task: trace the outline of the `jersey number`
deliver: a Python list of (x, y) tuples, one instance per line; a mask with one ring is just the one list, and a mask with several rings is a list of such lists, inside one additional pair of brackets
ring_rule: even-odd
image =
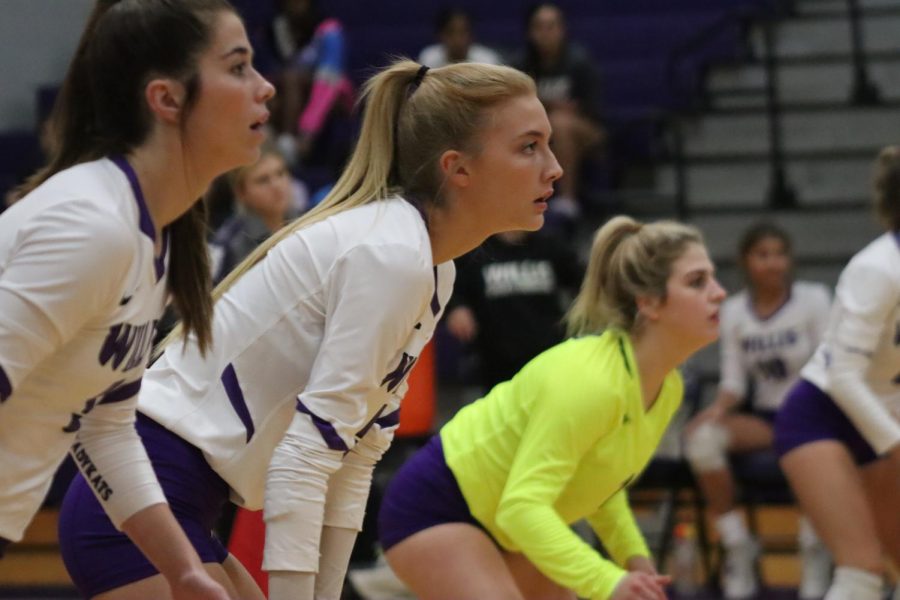
[(758, 362), (757, 367), (758, 371), (767, 379), (785, 379), (788, 375), (786, 366), (784, 362), (781, 358), (776, 357), (771, 359)]

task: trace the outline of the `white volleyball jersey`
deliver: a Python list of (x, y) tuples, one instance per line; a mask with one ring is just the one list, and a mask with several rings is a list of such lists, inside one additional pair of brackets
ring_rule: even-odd
[(0, 215), (0, 536), (16, 542), (44, 499), (57, 467), (71, 446), (74, 458), (117, 525), (142, 508), (165, 501), (134, 427), (136, 399), (159, 317), (166, 302), (165, 251), (167, 235), (163, 238), (161, 257), (155, 257), (155, 231), (134, 174), (122, 159), (104, 159), (71, 167), (54, 176)]
[(771, 316), (763, 319), (755, 313), (748, 290), (742, 291), (725, 301), (720, 312), (720, 344), (721, 368), (720, 388), (742, 398), (747, 392), (748, 379), (752, 378), (755, 386), (753, 404), (755, 409), (769, 411), (777, 410), (817, 346), (826, 327), (830, 302), (830, 293), (825, 285), (800, 281), (792, 283), (788, 300)]
[(432, 333), (452, 290), (455, 273), (453, 262), (433, 266), (429, 236), (421, 213), (403, 198), (393, 198), (350, 209), (292, 233), (270, 250), (265, 258), (241, 277), (215, 305), (213, 346), (203, 359), (193, 343), (173, 342), (147, 372), (139, 400), (139, 410), (203, 451), (209, 463), (232, 488), (234, 501), (251, 509), (262, 508), (267, 472), (274, 450), (288, 431), (311, 461), (318, 451), (351, 451), (363, 436), (382, 452), (389, 444), (398, 419), (398, 407), (406, 388), (405, 379)]
[(882, 453), (900, 442), (900, 233), (888, 233), (879, 237), (854, 256), (842, 273), (837, 284), (834, 304), (822, 342), (801, 375), (831, 396), (877, 452)]

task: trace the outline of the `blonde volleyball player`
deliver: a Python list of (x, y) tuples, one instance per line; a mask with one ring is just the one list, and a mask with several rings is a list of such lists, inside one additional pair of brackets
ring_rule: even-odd
[[(269, 599), (339, 599), (349, 556), (362, 520), (373, 467), (392, 440), (407, 375), (430, 337), (451, 293), (455, 273), (452, 261), (500, 230), (539, 229), (560, 168), (549, 147), (550, 125), (530, 77), (508, 67), (473, 64), (451, 65), (431, 70), (403, 60), (374, 75), (365, 88), (366, 107), (359, 141), (342, 177), (322, 203), (259, 247), (219, 285), (213, 323), (214, 343), (204, 358), (193, 336), (172, 342), (148, 373), (139, 399), (139, 429), (166, 491), (179, 498), (191, 516), (186, 528), (208, 534), (218, 511), (230, 497), (250, 509), (263, 508), (267, 528), (263, 568), (269, 572)], [(158, 597), (159, 579), (108, 521), (82, 480), (75, 481), (63, 505), (61, 542), (70, 572), (85, 596), (103, 594), (103, 599)], [(238, 573), (242, 599), (262, 598), (251, 579)], [(102, 545), (109, 558), (128, 554), (127, 562), (81, 560)]]
[[(595, 236), (585, 280), (568, 317), (570, 332), (579, 335), (540, 354), (508, 381), (495, 386), (487, 396), (462, 409), (430, 442), (402, 467), (387, 489), (379, 517), (379, 533), (390, 566), (421, 600), (472, 598), (556, 600), (581, 598), (627, 600), (664, 600), (667, 578), (658, 574), (628, 505), (626, 489), (648, 463), (683, 396), (683, 384), (676, 367), (697, 350), (717, 339), (719, 306), (726, 294), (717, 281), (698, 230), (672, 221), (644, 224), (619, 216), (605, 224)], [(615, 561), (607, 561), (569, 529), (571, 524), (585, 517)]]
[(0, 218), (0, 537), (17, 541), (40, 505), (55, 470), (69, 449), (103, 508), (165, 576), (166, 592), (175, 598), (228, 598), (226, 590), (209, 575), (168, 507), (134, 425), (137, 398), (156, 325), (170, 293), (201, 348), (210, 346), (211, 312), (202, 205), (196, 204), (213, 178), (234, 167), (256, 161), (263, 136), (258, 129), (268, 115), (265, 103), (275, 91), (249, 64), (250, 48), (242, 23), (227, 2), (214, 0), (99, 0), (93, 10), (65, 80), (52, 120), (54, 143), (52, 161), (25, 187), (26, 194)]
[[(835, 558), (836, 571), (824, 600), (880, 600), (885, 556), (900, 566), (900, 511), (896, 510), (900, 492), (900, 147), (885, 148), (879, 155), (875, 180), (875, 206), (889, 230), (854, 256), (840, 275), (825, 336), (777, 415), (775, 427), (775, 442), (782, 466), (801, 505)], [(892, 597), (900, 600), (900, 586)]]
[[(772, 223), (763, 222), (750, 226), (739, 243), (739, 262), (746, 276), (747, 288), (728, 299), (721, 310), (720, 369), (719, 389), (715, 401), (688, 424), (685, 439), (685, 453), (701, 487), (725, 549), (722, 590), (726, 599), (750, 598), (757, 593), (759, 585), (755, 568), (759, 547), (735, 505), (734, 483), (728, 460), (729, 453), (746, 453), (772, 448), (775, 413), (820, 341), (827, 322), (830, 299), (829, 289), (820, 284), (792, 280), (791, 240), (784, 230)], [(803, 564), (803, 575), (799, 589), (800, 599), (822, 598), (829, 584), (831, 567), (829, 555), (808, 520), (803, 517), (798, 538)], [(750, 378), (755, 383), (750, 411), (738, 412), (734, 409), (745, 399)]]

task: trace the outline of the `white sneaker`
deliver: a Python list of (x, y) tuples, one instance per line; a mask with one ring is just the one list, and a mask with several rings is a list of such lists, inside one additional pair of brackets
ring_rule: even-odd
[(732, 547), (725, 548), (724, 566), (721, 581), (724, 598), (731, 600), (745, 599), (754, 597), (758, 592), (758, 583), (756, 573), (756, 563), (760, 550), (759, 543), (755, 540), (752, 539)]
[(348, 576), (356, 592), (366, 600), (399, 600), (415, 598), (405, 585), (394, 573), (386, 563), (380, 563), (373, 567), (365, 569), (354, 569), (349, 571)]
[(802, 576), (798, 594), (799, 600), (809, 600), (823, 598), (827, 592), (831, 582), (832, 574), (832, 559), (827, 549), (822, 543), (818, 543), (801, 550)]

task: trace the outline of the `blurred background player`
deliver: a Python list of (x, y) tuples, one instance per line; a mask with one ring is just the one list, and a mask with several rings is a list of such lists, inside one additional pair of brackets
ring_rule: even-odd
[(457, 264), (457, 281), (446, 319), (447, 329), (456, 339), (475, 348), (478, 363), (479, 381), (484, 394), (499, 382), (511, 379), (530, 359), (564, 339), (563, 313), (579, 287), (584, 270), (575, 251), (556, 236), (542, 232), (506, 232), (495, 235), (477, 250), (461, 258)]
[[(727, 300), (722, 306), (721, 319), (719, 391), (713, 404), (700, 413), (688, 424), (685, 436), (685, 455), (696, 475), (725, 550), (722, 587), (725, 598), (748, 598), (757, 593), (756, 560), (760, 551), (735, 503), (735, 483), (728, 461), (728, 454), (760, 451), (772, 448), (774, 416), (790, 388), (798, 379), (800, 370), (818, 345), (827, 323), (830, 298), (829, 290), (821, 284), (792, 280), (791, 240), (784, 230), (770, 222), (760, 222), (746, 230), (738, 248), (739, 263), (745, 275), (747, 287)], [(827, 589), (830, 578), (830, 562), (826, 551), (807, 518), (801, 518), (799, 540), (803, 562), (803, 576), (799, 591), (799, 598), (821, 598)], [(749, 411), (736, 411), (748, 396), (751, 381), (753, 391)]]
[[(836, 566), (834, 578), (824, 600), (877, 600), (881, 598), (886, 558), (900, 566), (900, 511), (896, 510), (900, 491), (900, 146), (885, 147), (878, 157), (874, 182), (874, 206), (888, 230), (854, 256), (841, 274), (824, 337), (778, 413), (775, 426), (775, 445), (781, 457), (781, 464), (801, 506), (832, 553)], [(892, 599), (900, 600), (900, 586), (896, 587)]]

